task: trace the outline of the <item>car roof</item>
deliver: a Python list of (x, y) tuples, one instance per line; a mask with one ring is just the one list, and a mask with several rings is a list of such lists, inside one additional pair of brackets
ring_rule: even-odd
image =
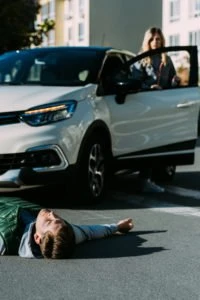
[(20, 49), (13, 52), (41, 52), (55, 50), (75, 51), (75, 50), (86, 51), (91, 51), (103, 53), (107, 52), (109, 50), (113, 49), (112, 47), (94, 46), (50, 46), (46, 47), (31, 48), (27, 49)]
[(52, 52), (52, 50), (55, 51), (57, 50), (62, 52), (62, 51), (66, 52), (70, 51), (92, 52), (95, 52), (101, 54), (99, 55), (110, 54), (123, 54), (135, 57), (135, 53), (132, 52), (128, 50), (111, 47), (99, 46), (46, 46), (44, 47), (40, 47), (23, 49), (8, 51), (2, 54), (11, 53), (35, 53), (36, 55), (40, 53)]

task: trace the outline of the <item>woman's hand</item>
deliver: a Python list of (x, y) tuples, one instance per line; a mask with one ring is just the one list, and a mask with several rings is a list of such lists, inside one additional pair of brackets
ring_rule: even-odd
[(171, 82), (173, 88), (174, 87), (181, 85), (180, 84), (180, 82), (181, 80), (179, 76), (175, 75), (172, 80), (172, 84)]
[(157, 84), (153, 84), (152, 86), (151, 84), (151, 89), (161, 90), (162, 89), (161, 86), (160, 86)]

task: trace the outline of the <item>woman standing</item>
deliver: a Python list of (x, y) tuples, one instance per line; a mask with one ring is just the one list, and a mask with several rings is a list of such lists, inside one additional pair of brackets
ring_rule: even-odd
[[(173, 87), (178, 85), (180, 80), (176, 75), (176, 72), (172, 61), (170, 57), (165, 53), (160, 53), (162, 54), (157, 54), (150, 57), (144, 58), (141, 62), (141, 67), (145, 71), (148, 78), (145, 82), (147, 87), (155, 89), (161, 89)], [(152, 27), (146, 31), (144, 36), (144, 40), (143, 40), (141, 52), (158, 49), (158, 48), (165, 47), (165, 39), (163, 34), (160, 28)]]
[[(170, 57), (165, 53), (161, 53), (142, 59), (142, 61), (132, 68), (135, 68), (143, 74), (144, 76), (142, 87), (144, 89), (163, 89), (177, 86), (181, 80), (176, 76), (176, 72), (172, 61)], [(145, 32), (141, 50), (141, 53), (151, 50), (160, 48), (165, 46), (165, 39), (163, 34), (160, 28), (155, 27), (151, 27)], [(140, 168), (139, 179), (140, 191), (145, 192), (155, 192), (160, 193), (165, 191), (163, 187), (158, 186), (158, 185), (151, 181), (152, 173), (152, 168)]]

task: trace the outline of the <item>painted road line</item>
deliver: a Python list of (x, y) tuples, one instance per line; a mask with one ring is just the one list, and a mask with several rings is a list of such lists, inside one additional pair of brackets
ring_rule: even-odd
[[(133, 195), (125, 193), (120, 192), (119, 194), (119, 192), (115, 194), (113, 193), (115, 200), (120, 201), (126, 202), (127, 204), (135, 206), (142, 208), (144, 207), (149, 210), (164, 213), (168, 213), (178, 215), (187, 216), (200, 217), (200, 207), (191, 207), (164, 201), (155, 199), (152, 194), (151, 196), (146, 197), (142, 195)], [(174, 186), (171, 190), (172, 192), (176, 189)], [(180, 191), (179, 187), (178, 189), (180, 193)], [(192, 192), (194, 191), (192, 190), (189, 191)], [(178, 191), (176, 191), (177, 193), (178, 195)], [(191, 196), (191, 192), (190, 196), (191, 198)]]
[(186, 189), (181, 187), (173, 186), (165, 186), (166, 191), (173, 194), (181, 196), (188, 197), (195, 199), (200, 200), (200, 191), (191, 189)]
[[(148, 208), (152, 211), (160, 212), (165, 213), (176, 214), (174, 215), (189, 216), (200, 217), (200, 210), (199, 208), (195, 208), (184, 206), (178, 206), (174, 204), (170, 203), (163, 203), (159, 202), (156, 207), (154, 207)], [(162, 206), (158, 206), (162, 204)]]
[[(165, 188), (166, 192), (172, 194), (180, 196), (192, 198), (196, 200), (200, 200), (200, 191), (196, 190), (183, 188), (181, 187), (169, 185), (164, 185), (166, 186), (162, 186)], [(141, 193), (140, 195), (137, 194), (133, 194), (125, 192), (121, 192), (111, 191), (112, 195), (116, 195), (114, 196), (118, 198), (117, 195), (118, 194), (122, 195), (120, 196), (124, 195), (124, 197), (132, 198), (134, 195), (134, 198), (138, 199), (140, 203), (140, 201), (144, 200), (145, 193)], [(152, 194), (153, 196), (153, 193)]]

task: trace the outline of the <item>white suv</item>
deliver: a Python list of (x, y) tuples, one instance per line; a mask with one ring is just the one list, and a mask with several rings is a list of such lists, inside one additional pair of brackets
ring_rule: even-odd
[[(106, 189), (109, 175), (125, 169), (136, 171), (143, 166), (153, 166), (157, 177), (165, 176), (166, 167), (184, 164), (192, 164), (194, 160), (194, 150), (197, 137), (197, 129), (200, 94), (198, 85), (197, 47), (187, 47), (170, 47), (148, 52), (138, 56), (128, 51), (102, 47), (55, 47), (31, 49), (4, 53), (0, 58), (0, 187), (16, 187), (62, 182), (70, 187), (74, 185), (77, 198), (80, 196), (83, 201), (97, 201), (101, 199)], [(171, 57), (182, 81), (178, 87), (160, 90), (143, 89), (141, 80), (132, 75), (132, 66), (146, 56), (150, 56), (166, 51)]]

